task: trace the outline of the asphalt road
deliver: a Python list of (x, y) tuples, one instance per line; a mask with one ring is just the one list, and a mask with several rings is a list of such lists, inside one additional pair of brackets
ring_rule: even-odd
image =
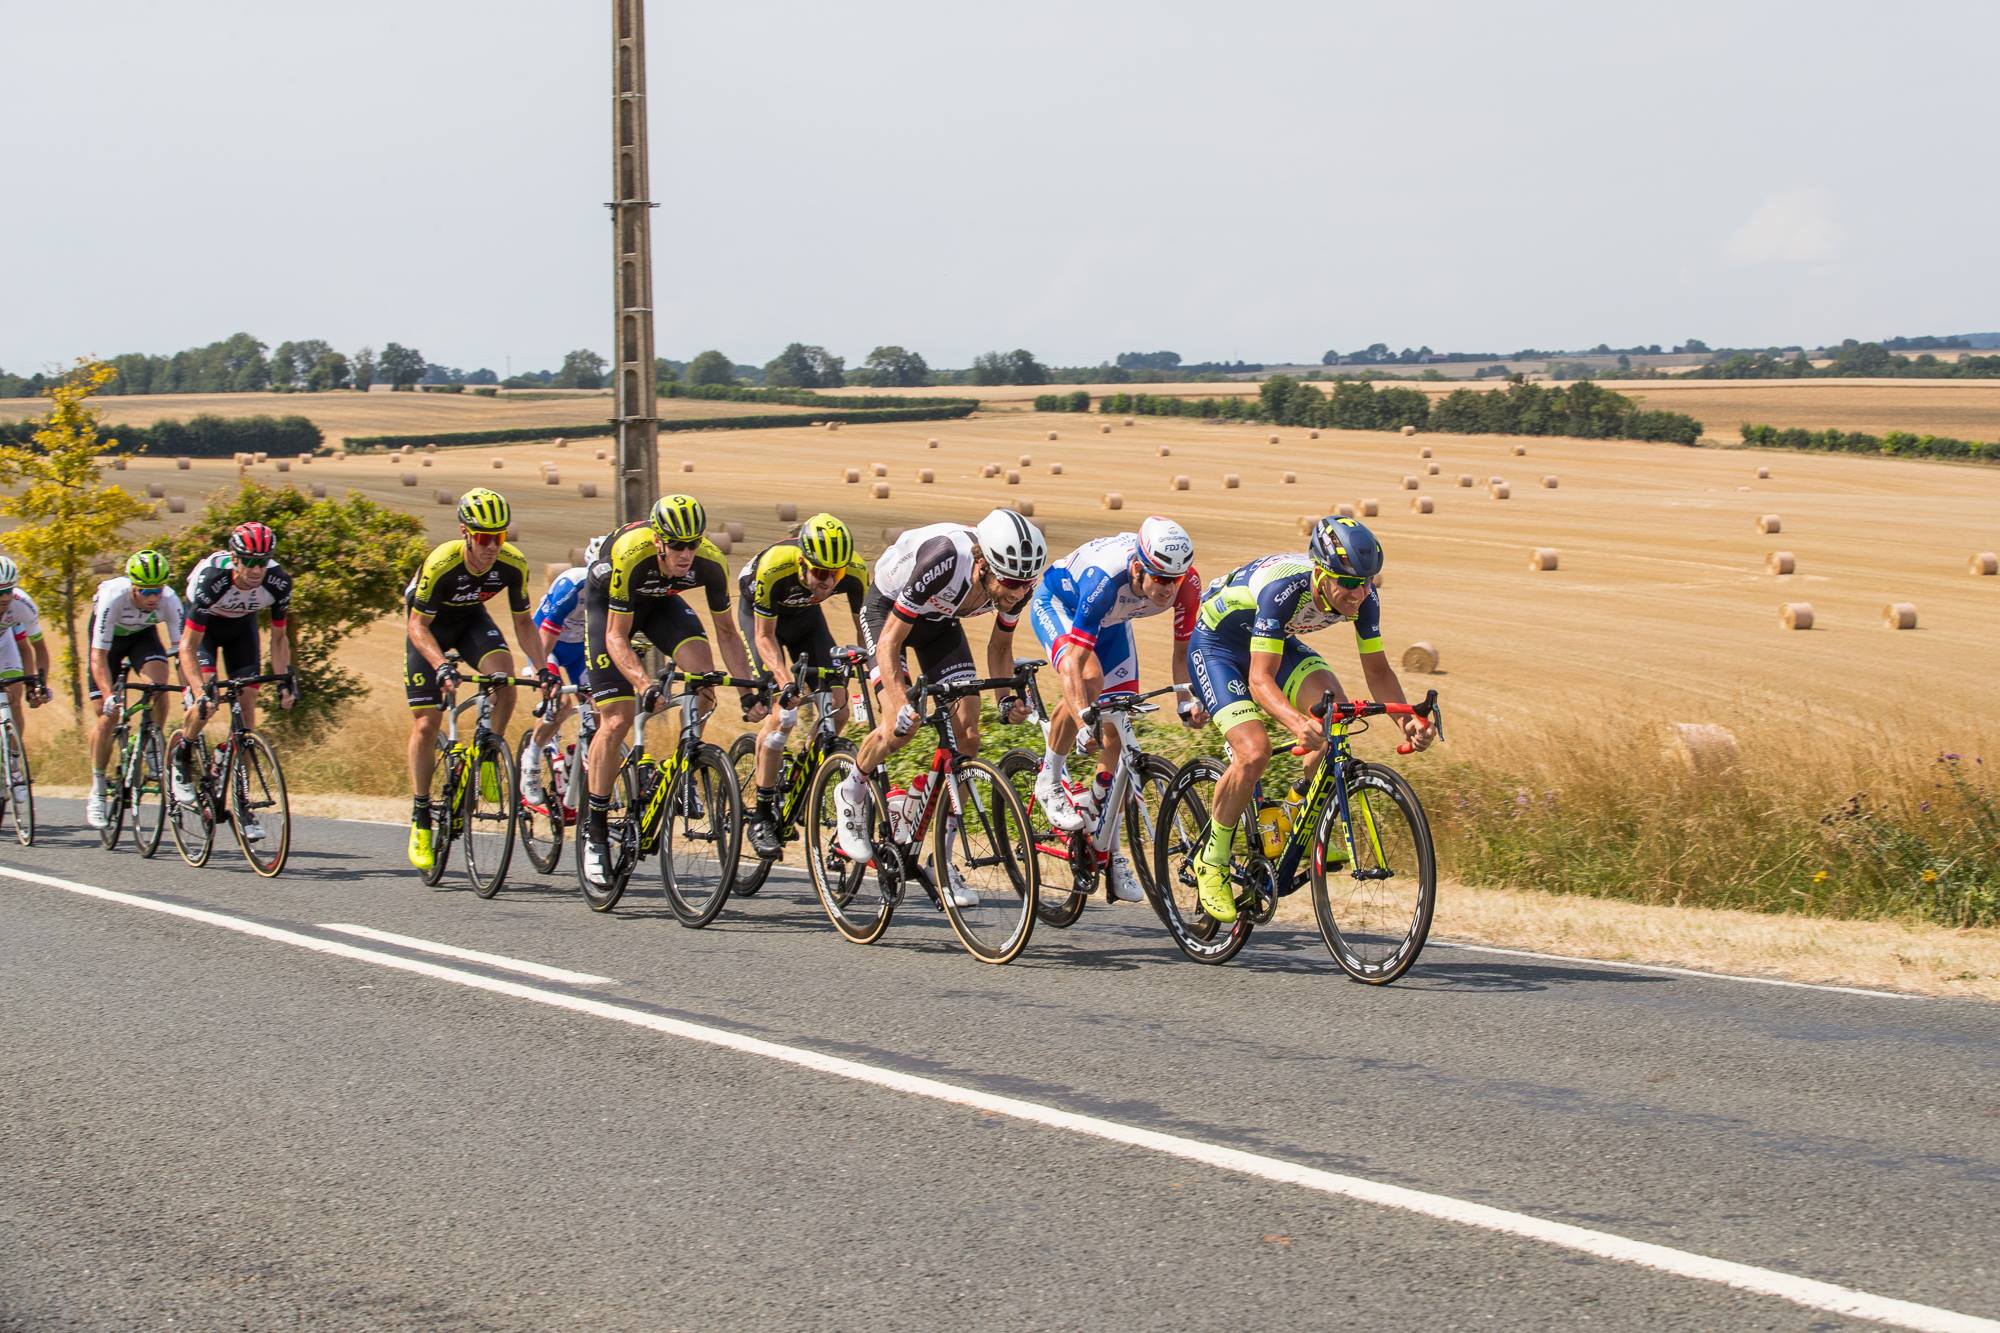
[[(1404, 982), (1382, 990), (1345, 982), (1313, 934), (1269, 928), (1224, 969), (1182, 961), (1147, 909), (1092, 906), (1073, 931), (1042, 930), (1013, 966), (975, 964), (928, 904), (906, 905), (883, 943), (864, 949), (834, 936), (801, 879), (782, 877), (699, 933), (679, 927), (649, 881), (607, 917), (517, 860), (514, 884), (492, 902), (474, 898), (457, 873), (429, 890), (402, 866), (399, 828), (301, 819), (285, 876), (258, 880), (225, 845), (207, 869), (98, 848), (74, 802), (45, 801), (41, 846), (0, 846), (0, 1328), (958, 1328), (1179, 1327), (2000, 1328), (2000, 1109), (2000, 1007), (1792, 988), (1432, 947)], [(347, 924), (582, 974), (556, 980), (329, 928)]]

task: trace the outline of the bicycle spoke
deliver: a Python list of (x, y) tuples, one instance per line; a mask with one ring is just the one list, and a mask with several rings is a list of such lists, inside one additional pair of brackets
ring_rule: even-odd
[(1324, 940), (1340, 966), (1356, 979), (1378, 985), (1396, 979), (1413, 963), (1426, 938), (1434, 908), (1435, 864), (1428, 824), (1414, 793), (1398, 775), (1379, 765), (1359, 765), (1347, 781), (1348, 827), (1343, 827), (1337, 809), (1330, 809), (1321, 822), (1313, 885), (1314, 906)]
[(934, 829), (933, 848), (938, 890), (955, 933), (971, 954), (985, 962), (1004, 963), (1017, 956), (1032, 935), (1038, 879), (1028, 823), (1017, 796), (998, 768), (979, 760), (962, 760), (956, 779), (943, 795), (944, 811)]

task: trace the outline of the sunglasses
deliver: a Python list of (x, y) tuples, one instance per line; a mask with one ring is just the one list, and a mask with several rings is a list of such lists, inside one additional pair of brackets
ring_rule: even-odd
[(686, 552), (698, 550), (702, 543), (700, 538), (692, 540), (681, 540), (669, 539), (664, 542), (666, 549), (676, 552)]
[(1333, 577), (1335, 582), (1339, 587), (1350, 590), (1367, 586), (1369, 582), (1368, 578), (1356, 576), (1344, 576), (1338, 575)]
[(164, 589), (164, 585), (150, 587), (135, 585), (132, 590), (134, 596), (147, 597), (157, 597), (161, 595)]
[(496, 532), (483, 532), (469, 531), (467, 538), (472, 544), (482, 547), (495, 546), (501, 544), (504, 539), (504, 533)]
[(842, 571), (832, 568), (822, 567), (805, 562), (801, 562), (801, 568), (808, 579), (819, 581), (836, 577)]
[(249, 569), (260, 569), (266, 567), (270, 562), (270, 557), (251, 555), (237, 555), (232, 558), (236, 565)]
[(1014, 591), (1019, 591), (1034, 588), (1036, 579), (1020, 579), (995, 575), (996, 580), (1000, 587)]

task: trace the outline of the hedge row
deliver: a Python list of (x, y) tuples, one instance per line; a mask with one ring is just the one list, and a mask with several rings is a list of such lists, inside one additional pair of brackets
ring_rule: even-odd
[(1038, 412), (1063, 413), (1086, 413), (1090, 411), (1090, 397), (1087, 391), (1079, 390), (1069, 393), (1054, 393), (1038, 395), (1034, 401), (1034, 410)]
[[(203, 413), (185, 422), (166, 418), (147, 425), (100, 426), (101, 433), (120, 442), (120, 453), (146, 452), (159, 456), (228, 456), (240, 452), (263, 452), (277, 456), (310, 453), (323, 443), (323, 432), (308, 419), (300, 415), (229, 417)], [(0, 441), (26, 445), (31, 442), (35, 430), (31, 422), (0, 423)]]
[(1407, 424), (1423, 430), (1431, 407), (1427, 395), (1412, 389), (1376, 389), (1368, 382), (1345, 382), (1337, 385), (1331, 398), (1313, 386), (1283, 377), (1274, 377), (1263, 385), (1259, 397), (1193, 397), (1119, 393), (1100, 399), (1100, 410), (1106, 414), (1192, 417), (1335, 429), (1399, 429)]
[(976, 404), (976, 400), (959, 397), (910, 397), (886, 395), (826, 395), (803, 389), (765, 389), (734, 385), (707, 385), (691, 386), (669, 381), (660, 388), (662, 396), (718, 401), (759, 402), (808, 407), (824, 407), (838, 411), (848, 409), (930, 408), (970, 404)]
[(1632, 399), (1585, 380), (1563, 387), (1548, 388), (1536, 383), (1514, 383), (1503, 391), (1456, 390), (1431, 406), (1430, 430), (1464, 434), (1485, 433), (1662, 441), (1693, 445), (1700, 437), (1703, 423), (1683, 413), (1641, 410)]
[(1750, 447), (1922, 457), (1953, 458), (1989, 462), (2000, 461), (2000, 443), (1988, 443), (1927, 434), (1917, 435), (1906, 432), (1891, 432), (1879, 437), (1870, 434), (1829, 429), (1815, 432), (1800, 428), (1780, 428), (1767, 424), (1742, 424), (1742, 441)]
[[(578, 425), (446, 433), (387, 435), (348, 438), (345, 448), (354, 452), (433, 444), (445, 447), (520, 442), (558, 438), (588, 438), (615, 435), (615, 422), (599, 422)], [(846, 424), (924, 421), (963, 418), (978, 408), (973, 400), (946, 400), (949, 406), (883, 409), (826, 413), (811, 420), (836, 420)], [(660, 420), (656, 425), (660, 433), (738, 429), (794, 428), (808, 421), (805, 413), (743, 415), (717, 418), (677, 418)]]

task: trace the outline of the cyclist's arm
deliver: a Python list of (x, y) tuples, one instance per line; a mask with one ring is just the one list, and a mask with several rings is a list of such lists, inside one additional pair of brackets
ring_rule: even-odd
[(199, 627), (190, 620), (181, 638), (177, 655), (177, 663), (184, 684), (193, 684), (201, 679), (197, 651), (205, 636), (205, 624)]
[(552, 625), (543, 619), (536, 622), (541, 648), (541, 655), (535, 659), (537, 666), (549, 660), (560, 640), (563, 627), (559, 625)]
[(409, 641), (434, 672), (443, 666), (445, 654), (431, 629), (432, 616), (413, 608), (407, 616), (406, 633)]
[(753, 675), (746, 646), (731, 610), (731, 588), (727, 567), (719, 552), (705, 540), (702, 549), (697, 556), (695, 566), (700, 585), (705, 591), (716, 640), (726, 670), (734, 676), (746, 679)]
[(109, 652), (103, 648), (93, 647), (90, 656), (90, 673), (100, 695), (105, 701), (110, 699), (112, 680), (109, 664)]
[(643, 695), (651, 683), (632, 644), (633, 614), (629, 611), (609, 610), (606, 617), (605, 646), (614, 666), (627, 680), (638, 694)]
[(292, 663), (291, 641), (289, 634), (288, 622), (274, 619), (271, 628), (271, 649), (272, 671), (276, 674), (284, 674), (290, 670)]
[(773, 677), (780, 688), (790, 686), (794, 679), (778, 638), (776, 618), (758, 610), (753, 613), (756, 655)]
[(528, 674), (534, 674), (547, 660), (546, 652), (538, 655), (537, 651), (542, 642), (542, 633), (529, 611), (524, 609), (512, 612), (512, 619), (516, 640), (527, 660)]
[[(999, 618), (988, 640), (987, 649), (988, 676), (994, 678), (1011, 676), (1014, 670), (1014, 624)], [(1005, 689), (997, 692), (996, 697), (1004, 697), (1009, 691)], [(1003, 716), (1002, 721), (1010, 720)]]
[(49, 674), (51, 661), (49, 651), (45, 640), (40, 635), (31, 639), (37, 664), (37, 674), (46, 682)]
[[(1385, 650), (1362, 654), (1360, 658), (1370, 699), (1386, 703), (1406, 703), (1407, 697)], [(1398, 716), (1390, 719), (1398, 725), (1408, 741), (1420, 750), (1428, 747), (1435, 738), (1435, 730), (1421, 719), (1408, 716)]]

